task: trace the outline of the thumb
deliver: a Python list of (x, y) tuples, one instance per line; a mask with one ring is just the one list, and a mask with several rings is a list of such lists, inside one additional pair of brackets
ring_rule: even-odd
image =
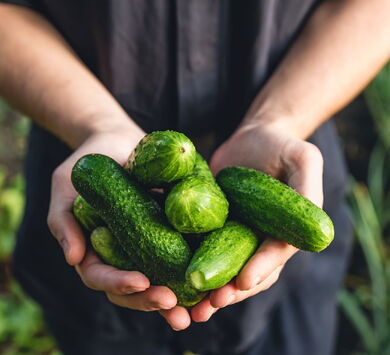
[(73, 265), (79, 264), (84, 258), (86, 247), (85, 239), (82, 231), (72, 212), (74, 198), (78, 195), (71, 184), (70, 179), (61, 167), (54, 172), (52, 179), (51, 198), (47, 222), (50, 230), (61, 246), (68, 264)]
[(287, 145), (283, 152), (282, 159), (287, 178), (287, 184), (301, 194), (310, 200), (319, 207), (321, 208), (323, 203), (323, 158), (319, 149), (313, 144), (303, 141), (295, 141), (292, 145)]

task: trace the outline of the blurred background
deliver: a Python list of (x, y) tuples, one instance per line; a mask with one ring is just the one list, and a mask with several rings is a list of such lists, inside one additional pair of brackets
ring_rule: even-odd
[[(337, 355), (354, 355), (358, 354), (379, 355), (390, 355), (390, 260), (389, 256), (390, 238), (390, 66), (389, 63), (363, 93), (351, 105), (336, 116), (336, 121), (350, 173), (349, 190), (349, 205), (355, 233), (355, 244), (344, 286), (339, 294), (340, 322), (338, 333)], [(0, 98), (0, 355), (60, 355), (43, 322), (39, 308), (25, 295), (12, 276), (12, 261), (11, 256), (17, 228), (23, 213), (24, 202), (22, 170), (22, 163), (29, 127), (28, 120), (15, 112)]]

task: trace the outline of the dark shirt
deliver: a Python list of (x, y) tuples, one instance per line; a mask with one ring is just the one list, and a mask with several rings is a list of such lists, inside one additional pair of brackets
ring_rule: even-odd
[[(91, 1), (12, 0), (7, 2), (28, 6), (42, 14), (60, 31), (82, 60), (102, 82), (134, 120), (146, 131), (162, 129), (177, 129), (193, 136), (215, 131), (218, 143), (226, 139), (240, 122), (254, 97), (272, 73), (302, 28), (306, 20), (320, 1), (310, 0), (253, 0), (239, 1), (209, 0), (157, 1), (135, 0)], [(187, 331), (174, 335), (157, 314), (120, 309), (109, 304), (103, 294), (86, 289), (72, 268), (66, 265), (58, 245), (48, 232), (46, 225), (51, 172), (71, 153), (60, 141), (37, 126), (33, 126), (26, 163), (27, 187), (27, 200), (26, 213), (19, 235), (15, 258), (15, 270), (20, 280), (29, 293), (40, 302), (48, 316), (70, 323), (81, 332), (114, 337), (135, 334), (141, 339), (172, 339), (195, 350), (210, 349), (222, 354), (234, 353), (245, 350), (269, 328), (271, 312), (305, 275), (308, 262), (326, 266), (311, 271), (311, 277), (321, 277), (333, 298), (342, 277), (347, 246), (347, 231), (342, 226), (345, 220), (341, 218), (336, 228), (336, 240), (331, 248), (318, 256), (302, 253), (290, 263), (282, 275), (282, 279), (270, 290), (237, 305), (218, 312), (211, 321), (203, 325), (194, 325)], [(346, 175), (343, 160), (333, 125), (329, 120), (315, 132), (310, 140), (319, 147), (324, 156), (324, 172), (325, 210), (336, 219), (344, 200)], [(305, 349), (290, 354), (328, 354), (328, 350), (319, 350), (307, 339)], [(326, 267), (331, 264), (336, 268), (329, 277)], [(281, 320), (279, 326), (279, 333), (285, 321)]]

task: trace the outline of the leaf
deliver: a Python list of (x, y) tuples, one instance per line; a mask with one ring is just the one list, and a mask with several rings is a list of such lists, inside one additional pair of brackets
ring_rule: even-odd
[(338, 300), (341, 307), (350, 320), (352, 324), (358, 333), (363, 342), (365, 347), (368, 351), (373, 352), (377, 349), (378, 345), (378, 340), (376, 335), (366, 316), (360, 307), (358, 302), (353, 294), (348, 291), (344, 289), (339, 292), (338, 296)]

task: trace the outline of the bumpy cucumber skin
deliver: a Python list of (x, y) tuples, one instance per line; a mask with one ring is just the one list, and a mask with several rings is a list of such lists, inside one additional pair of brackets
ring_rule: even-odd
[(161, 284), (168, 281), (181, 279), (190, 260), (191, 254), (188, 245), (181, 235), (170, 227), (160, 207), (134, 179), (118, 164), (112, 159), (106, 156), (98, 154), (89, 154), (79, 159), (72, 171), (72, 181), (75, 188), (98, 213), (103, 219), (125, 250), (132, 258), (141, 271), (150, 279), (153, 284)]
[(332, 221), (326, 213), (320, 208), (291, 188), (270, 176), (255, 170), (242, 167), (229, 167), (220, 171), (217, 177), (217, 181), (229, 200), (232, 212), (239, 218), (250, 226), (258, 229), (303, 250), (314, 252), (318, 252), (326, 248), (334, 238), (334, 229)]
[(167, 196), (165, 203), (165, 213), (170, 223), (179, 231), (183, 233), (204, 233), (222, 227), (227, 219), (229, 204), (224, 194), (216, 185), (196, 176), (191, 176), (184, 179), (175, 185)]
[(134, 262), (130, 259), (129, 255), (125, 252), (119, 243), (109, 230), (107, 227), (96, 227), (91, 234), (90, 239), (92, 246), (95, 251), (103, 261), (107, 264), (122, 270), (132, 271), (136, 271), (137, 267)]
[(215, 183), (216, 182), (212, 172), (211, 171), (205, 159), (197, 152), (196, 151), (195, 164), (191, 175), (203, 178), (209, 182)]
[(73, 206), (73, 213), (76, 218), (85, 230), (92, 232), (96, 228), (100, 226), (104, 226), (105, 222), (102, 219), (97, 213), (87, 202), (82, 196), (78, 195), (74, 201)]
[(165, 285), (172, 290), (175, 294), (177, 298), (177, 305), (185, 307), (191, 307), (195, 305), (201, 301), (207, 294), (206, 292), (202, 292), (193, 288), (187, 280), (183, 279), (183, 280), (176, 281), (172, 280), (167, 282)]
[[(206, 236), (204, 240), (193, 256), (186, 272), (186, 278), (193, 287), (201, 291), (205, 291), (215, 289), (221, 287), (227, 283), (238, 274), (247, 261), (253, 254), (256, 250), (258, 245), (258, 239), (254, 232), (248, 227), (240, 223), (233, 221), (227, 221), (225, 226), (212, 232)], [(198, 276), (196, 281), (195, 276)]]
[[(137, 267), (128, 254), (124, 251), (122, 247), (107, 227), (97, 227), (91, 234), (90, 238), (92, 246), (95, 251), (105, 263), (121, 270), (134, 271), (138, 271)], [(175, 281), (171, 280), (164, 284), (174, 292), (177, 297), (178, 303), (179, 306), (190, 307), (198, 303), (205, 297), (206, 293), (197, 291), (185, 280)]]
[(148, 186), (155, 187), (163, 186), (172, 182), (183, 178), (191, 174), (194, 166), (196, 150), (192, 142), (184, 134), (174, 131), (155, 131), (145, 136), (139, 143), (128, 159), (126, 167), (136, 178), (140, 182)]
[[(119, 243), (109, 230), (107, 227), (97, 227), (91, 234), (90, 238), (93, 249), (105, 263), (121, 270), (134, 271), (138, 271), (137, 267), (130, 257), (123, 249)], [(182, 281), (169, 281), (165, 284), (176, 294), (178, 301), (178, 305), (186, 307), (190, 307), (201, 301), (207, 293), (197, 291), (186, 281), (180, 280)]]

